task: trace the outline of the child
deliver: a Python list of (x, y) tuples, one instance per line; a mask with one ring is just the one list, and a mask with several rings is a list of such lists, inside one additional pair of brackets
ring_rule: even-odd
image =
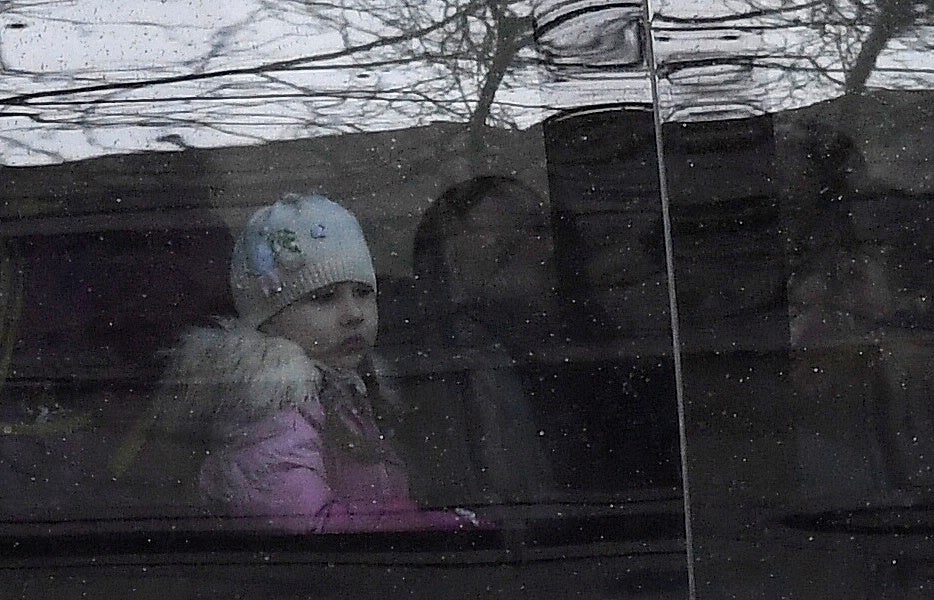
[(408, 456), (423, 478), (413, 478), (417, 494), (433, 504), (470, 500), (491, 503), (535, 503), (549, 497), (555, 488), (550, 461), (528, 396), (504, 338), (511, 339), (517, 351), (527, 343), (538, 349), (547, 333), (532, 323), (544, 324), (541, 314), (550, 314), (551, 280), (546, 264), (551, 256), (550, 239), (541, 231), (547, 226), (538, 194), (519, 181), (503, 177), (479, 177), (451, 187), (425, 211), (416, 232), (412, 258), (424, 327), (417, 340), (424, 355), (460, 354), (467, 347), (476, 359), (456, 358), (447, 369), (438, 369), (429, 379), (416, 382), (408, 398), (414, 407), (400, 433), (409, 449), (421, 448)]
[(386, 403), (370, 354), (377, 332), (376, 278), (369, 250), (358, 222), (347, 210), (322, 196), (289, 196), (255, 213), (237, 240), (232, 254), (230, 281), (238, 317), (213, 328), (199, 328), (188, 333), (173, 352), (168, 374), (156, 404), (156, 421), (175, 431), (206, 431), (210, 446), (200, 469), (199, 490), (214, 512), (238, 518), (256, 518), (271, 527), (298, 532), (376, 531), (426, 529), (459, 529), (476, 523), (472, 513), (459, 509), (452, 513), (419, 511), (410, 495), (406, 470), (380, 427), (381, 416), (374, 408), (374, 401)]

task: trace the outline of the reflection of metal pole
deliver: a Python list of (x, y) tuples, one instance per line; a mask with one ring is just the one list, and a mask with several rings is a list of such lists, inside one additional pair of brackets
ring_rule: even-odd
[(681, 346), (677, 299), (675, 280), (670, 204), (662, 132), (662, 125), (652, 26), (654, 10), (652, 6), (652, 0), (644, 0), (644, 37), (646, 64), (649, 70), (659, 183), (659, 196), (661, 204), (669, 307), (672, 336), (674, 373), (678, 415), (681, 468), (689, 599), (696, 600), (696, 589), (693, 565), (693, 542), (691, 522), (691, 508), (687, 458), (687, 443)]

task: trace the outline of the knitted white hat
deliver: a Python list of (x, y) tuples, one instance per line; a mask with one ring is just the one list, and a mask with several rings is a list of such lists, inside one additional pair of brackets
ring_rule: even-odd
[(254, 329), (282, 309), (307, 294), (322, 287), (344, 281), (362, 282), (376, 287), (376, 278), (371, 256), (360, 225), (350, 212), (323, 196), (288, 194), (273, 205), (260, 209), (252, 216), (236, 241), (231, 259), (230, 284), (236, 308), (242, 321)]

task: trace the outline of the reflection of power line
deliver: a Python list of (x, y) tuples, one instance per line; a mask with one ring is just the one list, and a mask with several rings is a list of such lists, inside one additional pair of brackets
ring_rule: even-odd
[[(263, 94), (203, 96), (175, 96), (140, 98), (101, 98), (86, 100), (54, 100), (30, 102), (25, 106), (40, 107), (139, 104), (148, 104), (155, 105), (167, 103), (185, 102), (211, 103), (216, 102), (303, 99), (331, 99), (400, 101), (450, 103), (463, 103), (462, 99), (429, 98), (412, 91), (373, 91), (360, 93), (336, 92), (319, 92), (313, 93), (301, 92), (274, 94)], [(15, 114), (23, 115), (28, 113), (0, 113), (0, 117)]]
[(740, 13), (734, 13), (709, 17), (702, 17), (698, 16), (690, 17), (682, 17), (660, 14), (657, 16), (665, 21), (677, 23), (694, 24), (723, 23), (738, 20), (776, 15), (782, 15), (796, 12), (807, 9), (817, 8), (825, 5), (827, 0), (813, 0), (813, 1), (800, 4), (773, 8), (769, 9), (760, 9), (752, 10)]
[[(309, 68), (309, 63), (335, 60), (402, 43), (426, 36), (472, 14), (476, 10), (483, 8), (485, 2), (478, 0), (468, 4), (460, 10), (428, 26), (393, 36), (385, 36), (368, 43), (350, 46), (340, 50), (286, 60), (271, 62), (249, 67), (222, 69), (209, 72), (160, 77), (144, 80), (109, 83), (64, 89), (35, 92), (0, 98), (0, 105), (19, 105), (28, 103), (32, 99), (87, 93), (121, 90), (138, 89), (154, 85), (188, 82), (215, 79), (220, 77), (255, 74), (301, 67)], [(331, 64), (320, 68), (333, 68)]]

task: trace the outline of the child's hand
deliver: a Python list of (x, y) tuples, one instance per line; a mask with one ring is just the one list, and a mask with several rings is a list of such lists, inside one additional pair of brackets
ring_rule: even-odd
[(461, 507), (455, 507), (453, 511), (461, 525), (462, 529), (494, 530), (498, 528), (496, 523), (483, 517), (479, 516), (473, 511), (469, 509)]
[(475, 527), (481, 527), (481, 522), (478, 518), (475, 512), (465, 508), (459, 507), (455, 507), (454, 511), (460, 518), (465, 520)]

